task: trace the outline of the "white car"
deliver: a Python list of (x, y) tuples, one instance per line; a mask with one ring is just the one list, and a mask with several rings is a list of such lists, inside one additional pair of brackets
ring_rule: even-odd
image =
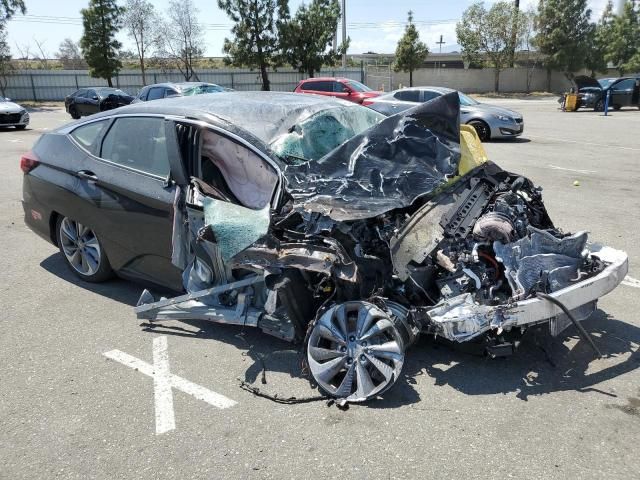
[(18, 104), (11, 102), (10, 98), (0, 97), (0, 127), (6, 127), (13, 126), (19, 130), (25, 129), (29, 122), (30, 118), (26, 109)]

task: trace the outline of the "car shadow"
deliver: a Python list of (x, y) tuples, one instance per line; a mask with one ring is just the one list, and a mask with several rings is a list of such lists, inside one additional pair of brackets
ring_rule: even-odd
[(489, 140), (490, 141), (485, 143), (488, 143), (500, 144), (503, 143), (527, 143), (531, 142), (531, 139), (524, 137), (518, 137), (514, 138), (497, 138)]
[(135, 306), (144, 287), (137, 285), (132, 282), (118, 278), (102, 283), (92, 283), (84, 281), (79, 278), (70, 270), (60, 252), (58, 252), (44, 259), (40, 264), (41, 267), (50, 273), (67, 282), (100, 295), (131, 306)]
[[(640, 367), (640, 328), (610, 317), (599, 309), (582, 325), (594, 338), (605, 358), (601, 360), (595, 359), (593, 350), (578, 336), (576, 328), (571, 326), (559, 337), (554, 339), (549, 335), (547, 327), (530, 329), (523, 338), (520, 347), (511, 357), (492, 359), (467, 353), (424, 337), (407, 352), (402, 374), (394, 386), (377, 400), (363, 404), (368, 408), (395, 408), (418, 403), (421, 399), (417, 386), (420, 376), (426, 375), (432, 378), (437, 386), (447, 385), (467, 395), (483, 395), (515, 393), (517, 398), (527, 402), (529, 397), (560, 391), (598, 392), (610, 396), (616, 395), (596, 388), (598, 384), (634, 370)], [(145, 323), (140, 324), (145, 331), (220, 341), (235, 346), (252, 362), (245, 372), (244, 381), (251, 384), (269, 383), (269, 371), (289, 374), (291, 378), (306, 378), (312, 381), (303, 367), (303, 353), (300, 345), (293, 345), (254, 329), (201, 321), (184, 321), (182, 326)], [(631, 354), (624, 361), (611, 364), (610, 360), (625, 354)], [(286, 391), (278, 393), (280, 398), (289, 396)], [(318, 393), (310, 390), (309, 397)]]

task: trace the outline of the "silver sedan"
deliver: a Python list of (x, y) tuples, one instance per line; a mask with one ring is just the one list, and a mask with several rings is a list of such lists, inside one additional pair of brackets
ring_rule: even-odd
[(29, 115), (26, 109), (15, 103), (14, 103), (8, 98), (0, 96), (0, 127), (4, 127), (13, 126), (17, 129), (25, 129), (29, 122)]
[[(524, 129), (523, 117), (520, 113), (504, 108), (481, 103), (458, 91), (460, 102), (460, 108), (461, 123), (473, 125), (482, 141), (500, 138), (513, 138), (522, 134)], [(442, 87), (414, 87), (396, 90), (384, 95), (366, 100), (363, 104), (372, 109), (388, 116), (405, 110), (455, 90)]]

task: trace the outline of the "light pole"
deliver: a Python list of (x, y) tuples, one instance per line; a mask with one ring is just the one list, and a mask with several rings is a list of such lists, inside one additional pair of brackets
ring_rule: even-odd
[[(343, 45), (345, 41), (346, 42), (347, 35), (346, 22), (346, 0), (342, 0), (342, 37)], [(342, 65), (343, 69), (346, 68), (347, 62), (347, 58), (346, 49), (343, 53), (342, 58)]]

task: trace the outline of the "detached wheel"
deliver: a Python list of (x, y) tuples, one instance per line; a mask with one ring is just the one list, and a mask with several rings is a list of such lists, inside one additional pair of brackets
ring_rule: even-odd
[(370, 303), (359, 301), (351, 301), (333, 307), (324, 313), (312, 329), (307, 346), (307, 358), (311, 373), (321, 390), (329, 396), (344, 399), (350, 402), (361, 402), (380, 394), (389, 389), (397, 380), (401, 372), (404, 361), (404, 344), (400, 333), (387, 313)]
[(79, 278), (88, 282), (102, 282), (112, 277), (113, 273), (110, 263), (96, 234), (88, 227), (67, 217), (62, 217), (58, 219), (56, 230), (59, 247), (69, 267)]
[(478, 135), (479, 139), (483, 142), (490, 140), (490, 129), (488, 125), (484, 121), (478, 120), (474, 120), (467, 123), (475, 129)]
[(69, 109), (69, 114), (71, 115), (72, 119), (80, 119), (81, 117), (77, 110), (75, 106), (71, 106)]

